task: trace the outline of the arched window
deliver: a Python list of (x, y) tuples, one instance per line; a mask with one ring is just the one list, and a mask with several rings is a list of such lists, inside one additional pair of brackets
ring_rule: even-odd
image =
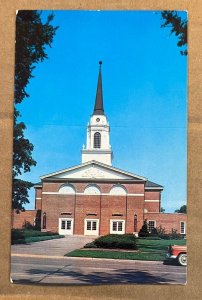
[(84, 194), (93, 195), (100, 195), (100, 189), (95, 185), (90, 185), (86, 187), (84, 191)]
[(64, 184), (66, 185), (62, 185), (59, 190), (59, 193), (62, 194), (75, 194), (75, 190), (73, 186), (68, 184)]
[(42, 222), (42, 228), (45, 229), (46, 229), (46, 214), (44, 211), (43, 216), (43, 221), (42, 219), (43, 224)]
[(98, 132), (97, 131), (94, 135), (94, 148), (101, 148), (101, 134)]
[(120, 185), (116, 185), (112, 187), (110, 191), (110, 195), (121, 195), (119, 196), (123, 195), (126, 195), (127, 194), (127, 190), (122, 186)]

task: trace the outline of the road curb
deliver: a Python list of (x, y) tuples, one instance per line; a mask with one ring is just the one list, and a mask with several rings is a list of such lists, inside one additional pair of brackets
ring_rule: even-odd
[(76, 260), (80, 260), (103, 261), (108, 261), (127, 262), (144, 263), (150, 263), (154, 264), (163, 263), (163, 261), (151, 261), (141, 260), (117, 259), (96, 258), (82, 257), (74, 257), (60, 256), (46, 255), (34, 254), (16, 253), (11, 253), (11, 256), (14, 257), (26, 257), (44, 259), (57, 259)]

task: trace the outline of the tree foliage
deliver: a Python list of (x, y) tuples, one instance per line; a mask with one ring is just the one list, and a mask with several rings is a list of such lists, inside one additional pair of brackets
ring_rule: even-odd
[(139, 237), (148, 237), (149, 236), (149, 232), (148, 227), (147, 220), (144, 220), (144, 222), (141, 229), (140, 230), (138, 234)]
[(181, 209), (176, 209), (175, 212), (178, 213), (185, 213), (186, 215), (187, 211), (187, 207), (188, 206), (184, 205), (179, 208)]
[(178, 38), (177, 46), (180, 47), (185, 47), (185, 50), (181, 50), (180, 52), (182, 55), (186, 55), (188, 54), (187, 47), (187, 20), (183, 20), (176, 11), (175, 11), (166, 10), (161, 13), (163, 20), (164, 18), (164, 23), (160, 26), (163, 27), (170, 27), (171, 29), (171, 34), (173, 34), (174, 33)]
[(19, 121), (20, 113), (17, 107), (23, 100), (29, 96), (26, 90), (28, 84), (33, 76), (33, 71), (36, 66), (36, 64), (48, 58), (46, 51), (46, 47), (51, 45), (55, 34), (58, 27), (54, 27), (50, 24), (54, 17), (51, 13), (45, 22), (42, 21), (41, 16), (41, 12), (34, 10), (30, 11), (22, 10), (18, 12), (16, 19), (16, 38), (15, 61), (15, 76), (14, 99), (14, 122), (13, 145), (13, 198), (12, 205), (14, 209), (20, 210), (24, 210), (24, 204), (29, 203), (28, 196), (28, 190), (34, 185), (30, 182), (19, 179), (19, 175), (30, 171), (31, 167), (36, 165), (36, 161), (32, 157), (33, 145), (29, 140), (25, 138), (24, 133), (26, 127), (24, 123)]
[(160, 212), (163, 213), (165, 212), (165, 209), (162, 207), (161, 206)]

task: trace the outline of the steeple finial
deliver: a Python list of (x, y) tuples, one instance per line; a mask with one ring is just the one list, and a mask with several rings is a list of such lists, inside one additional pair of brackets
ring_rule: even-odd
[(99, 66), (100, 64), (98, 79), (97, 89), (95, 103), (93, 115), (104, 115), (103, 99), (102, 86), (102, 76), (101, 69), (102, 61), (99, 61)]

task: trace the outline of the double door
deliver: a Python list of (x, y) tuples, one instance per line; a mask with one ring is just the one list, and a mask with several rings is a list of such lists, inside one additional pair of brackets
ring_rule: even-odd
[(59, 234), (64, 235), (73, 235), (73, 219), (71, 218), (59, 218)]

